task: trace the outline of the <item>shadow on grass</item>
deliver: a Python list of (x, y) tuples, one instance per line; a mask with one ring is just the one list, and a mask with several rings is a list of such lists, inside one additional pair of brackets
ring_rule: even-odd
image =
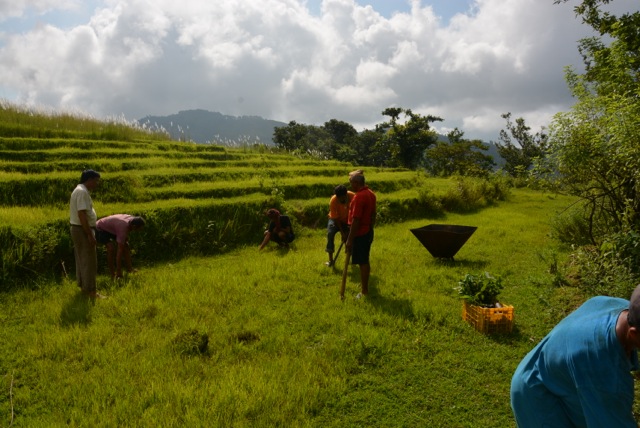
[(521, 332), (516, 324), (514, 324), (512, 331), (508, 333), (501, 333), (487, 334), (486, 336), (491, 340), (498, 344), (505, 345), (512, 345), (521, 343), (532, 342), (532, 347), (536, 345), (538, 342), (533, 343), (531, 338), (526, 336)]
[(485, 260), (479, 260), (457, 259), (451, 259), (437, 258), (436, 261), (439, 265), (451, 267), (457, 266), (462, 267), (479, 270), (484, 268), (489, 265), (489, 262)]
[(295, 245), (291, 243), (290, 245), (284, 246), (277, 245), (274, 249), (274, 250), (279, 257), (282, 257), (287, 256), (290, 251), (295, 251)]
[(373, 307), (390, 315), (404, 318), (408, 320), (413, 320), (415, 317), (411, 301), (408, 299), (395, 298), (383, 295), (378, 292), (378, 279), (372, 275), (369, 282), (369, 296), (367, 300)]
[(61, 326), (66, 327), (70, 327), (76, 325), (88, 325), (91, 321), (91, 311), (94, 304), (94, 301), (86, 296), (82, 293), (78, 291), (64, 306), (60, 314)]

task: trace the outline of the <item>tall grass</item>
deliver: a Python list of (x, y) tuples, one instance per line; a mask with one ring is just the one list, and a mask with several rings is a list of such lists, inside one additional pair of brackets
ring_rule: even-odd
[[(98, 286), (110, 298), (91, 304), (82, 299), (71, 280), (27, 290), (0, 293), (3, 339), (0, 343), (0, 414), (6, 424), (12, 409), (16, 425), (25, 426), (364, 426), (513, 426), (509, 402), (509, 378), (521, 358), (563, 314), (552, 309), (563, 299), (581, 300), (577, 289), (556, 289), (543, 256), (549, 250), (564, 254), (549, 236), (549, 218), (568, 203), (568, 199), (517, 189), (510, 201), (469, 214), (455, 214), (378, 226), (372, 250), (371, 298), (356, 301), (359, 276), (357, 267), (349, 270), (346, 301), (339, 301), (340, 270), (325, 267), (324, 231), (303, 230), (288, 252), (271, 246), (259, 253), (260, 232), (251, 244), (220, 256), (187, 258), (180, 261), (148, 267), (116, 284), (101, 275)], [(502, 278), (505, 288), (500, 301), (516, 306), (516, 327), (512, 335), (494, 337), (481, 335), (461, 320), (461, 303), (454, 287), (465, 274), (487, 271)], [(452, 262), (433, 259), (408, 230), (435, 222), (479, 227)], [(178, 352), (177, 340), (191, 330), (208, 336), (207, 352)]]
[(82, 138), (100, 140), (114, 140), (131, 141), (137, 139), (169, 140), (168, 133), (161, 131), (150, 131), (140, 126), (135, 122), (129, 122), (123, 117), (115, 117), (105, 120), (99, 120), (77, 112), (60, 112), (44, 107), (36, 107), (22, 106), (0, 99), (0, 135), (7, 137), (66, 138)]

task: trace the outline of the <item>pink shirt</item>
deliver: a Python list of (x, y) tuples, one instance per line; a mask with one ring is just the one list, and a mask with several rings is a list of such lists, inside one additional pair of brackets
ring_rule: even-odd
[(116, 242), (119, 244), (125, 244), (127, 240), (129, 232), (129, 222), (135, 217), (125, 214), (116, 214), (101, 219), (97, 221), (96, 226), (97, 229), (108, 232), (116, 236)]

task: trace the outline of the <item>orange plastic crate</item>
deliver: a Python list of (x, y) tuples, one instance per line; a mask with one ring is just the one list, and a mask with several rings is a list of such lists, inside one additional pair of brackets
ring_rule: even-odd
[(504, 306), (500, 308), (485, 308), (469, 304), (464, 300), (463, 307), (462, 318), (477, 330), (483, 333), (491, 334), (496, 333), (509, 333), (512, 331), (514, 322), (514, 306)]

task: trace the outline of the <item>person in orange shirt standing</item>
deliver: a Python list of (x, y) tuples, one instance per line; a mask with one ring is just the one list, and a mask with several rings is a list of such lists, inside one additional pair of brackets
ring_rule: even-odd
[(353, 192), (347, 190), (346, 186), (342, 185), (337, 185), (334, 190), (334, 194), (330, 199), (327, 230), (327, 240), (326, 251), (330, 260), (324, 264), (330, 267), (334, 265), (334, 261), (333, 256), (335, 248), (334, 242), (335, 235), (340, 231), (342, 242), (345, 242), (348, 234), (348, 216), (350, 203), (355, 195)]
[(370, 273), (369, 255), (374, 236), (374, 226), (376, 218), (376, 196), (365, 184), (365, 177), (361, 174), (353, 174), (348, 178), (352, 188), (355, 192), (355, 196), (350, 205), (348, 219), (350, 230), (346, 243), (347, 254), (351, 254), (352, 260), (352, 264), (358, 264), (360, 269), (361, 285), (361, 291), (356, 298), (366, 297), (368, 294), (368, 285)]

